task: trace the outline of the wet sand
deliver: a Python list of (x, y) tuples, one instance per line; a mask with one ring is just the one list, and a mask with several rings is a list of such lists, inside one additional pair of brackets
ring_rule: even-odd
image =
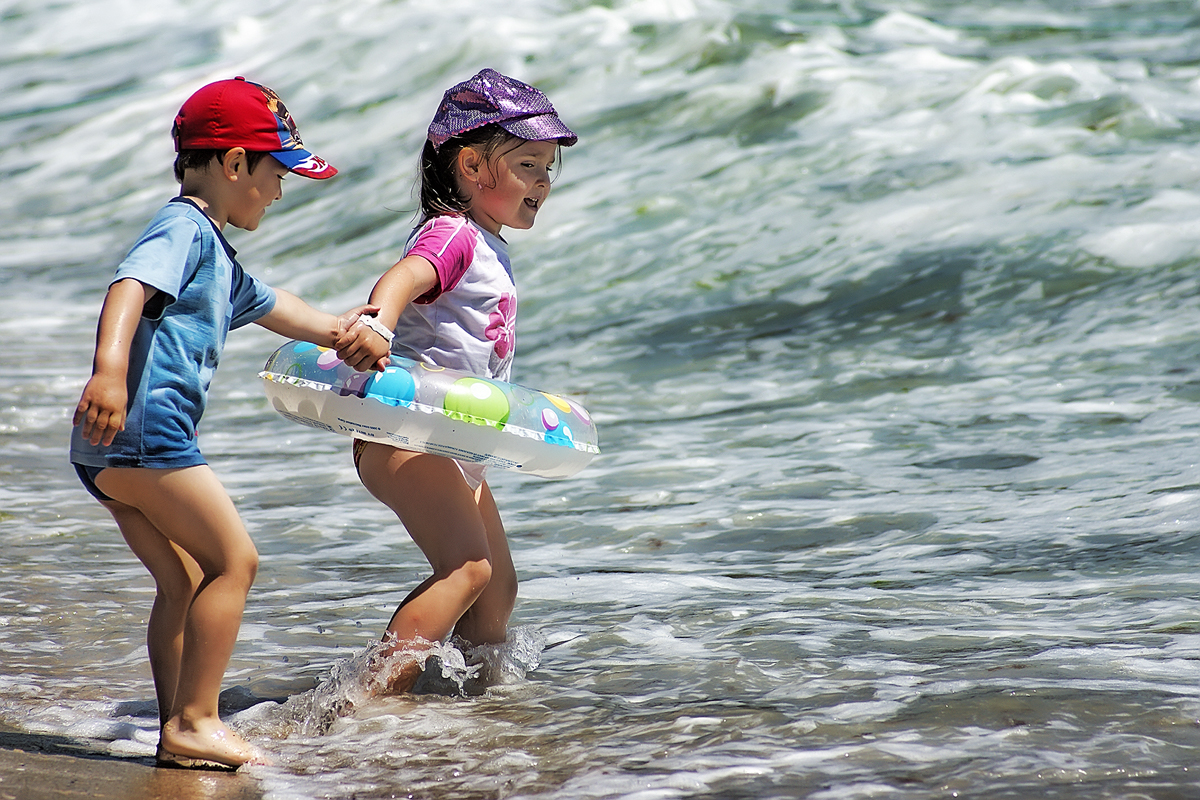
[(82, 797), (97, 800), (262, 800), (263, 794), (256, 781), (246, 774), (156, 768), (151, 758), (118, 757), (104, 752), (98, 744), (63, 736), (32, 734), (0, 729), (0, 800), (74, 800)]

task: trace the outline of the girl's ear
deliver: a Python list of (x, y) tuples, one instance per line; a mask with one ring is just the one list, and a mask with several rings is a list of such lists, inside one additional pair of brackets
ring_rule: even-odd
[(480, 152), (474, 148), (468, 146), (463, 148), (457, 153), (456, 164), (459, 174), (463, 180), (469, 183), (478, 183), (482, 167), (483, 160)]
[(225, 153), (222, 165), (223, 176), (232, 181), (237, 181), (243, 168), (248, 168), (248, 163), (245, 149), (241, 146), (232, 148)]

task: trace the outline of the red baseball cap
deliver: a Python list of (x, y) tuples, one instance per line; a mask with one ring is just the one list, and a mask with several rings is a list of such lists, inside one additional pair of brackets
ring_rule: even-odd
[(336, 168), (304, 148), (295, 123), (283, 102), (273, 90), (239, 76), (234, 79), (215, 82), (201, 88), (185, 101), (174, 121), (172, 132), (176, 150), (244, 148), (249, 151), (267, 152), (294, 173), (314, 179), (327, 179), (337, 174)]

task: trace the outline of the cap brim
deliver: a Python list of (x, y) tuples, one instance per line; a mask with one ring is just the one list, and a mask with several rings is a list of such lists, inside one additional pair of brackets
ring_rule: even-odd
[(305, 177), (320, 180), (331, 178), (337, 174), (338, 170), (318, 156), (306, 150), (297, 148), (297, 149), (270, 152), (272, 156), (292, 172)]
[(577, 135), (572, 131), (554, 114), (542, 114), (538, 115), (503, 121), (499, 123), (507, 132), (525, 139), (535, 141), (543, 141), (556, 140), (563, 146), (570, 146), (575, 144), (578, 139)]

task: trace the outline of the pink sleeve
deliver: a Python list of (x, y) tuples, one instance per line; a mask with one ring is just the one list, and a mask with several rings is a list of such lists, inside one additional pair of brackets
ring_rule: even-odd
[(476, 241), (474, 232), (462, 217), (442, 216), (429, 221), (418, 232), (416, 240), (405, 255), (419, 255), (432, 264), (438, 276), (438, 286), (416, 299), (416, 303), (425, 304), (435, 301), (440, 294), (454, 289), (472, 263)]

